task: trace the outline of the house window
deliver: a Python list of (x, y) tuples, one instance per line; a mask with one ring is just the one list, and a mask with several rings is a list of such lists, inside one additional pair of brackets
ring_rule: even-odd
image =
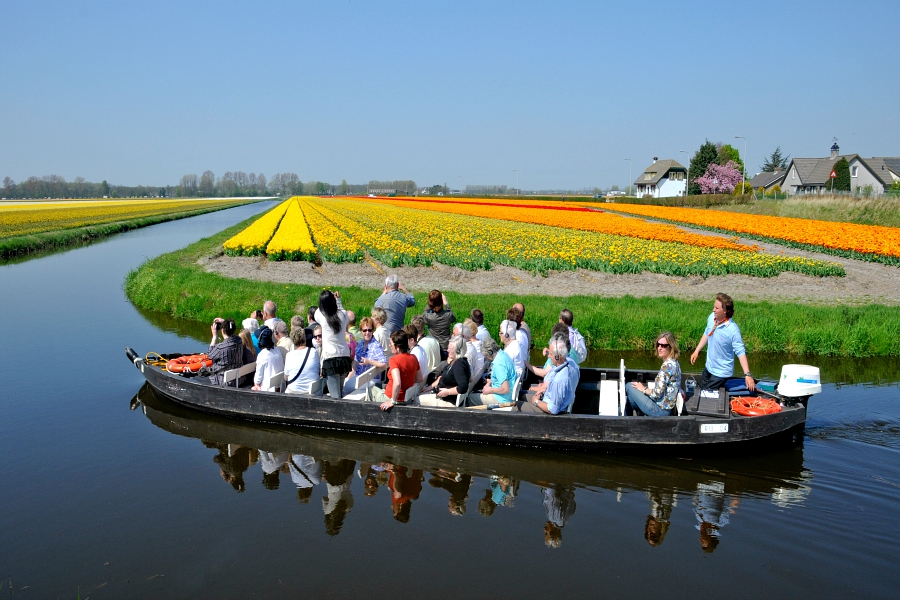
[(851, 167), (851, 177), (857, 177), (858, 175), (858, 165), (855, 165)]
[(655, 173), (646, 172), (644, 175), (644, 179), (647, 180), (651, 180), (655, 177), (656, 173), (654, 172)]
[(796, 173), (794, 169), (792, 169), (791, 174), (792, 180), (796, 178)]

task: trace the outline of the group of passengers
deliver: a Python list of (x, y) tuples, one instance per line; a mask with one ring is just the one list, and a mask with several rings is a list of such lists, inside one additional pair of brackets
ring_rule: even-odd
[[(211, 384), (223, 385), (223, 372), (255, 362), (255, 371), (236, 383), (240, 386), (252, 385), (252, 390), (310, 393), (315, 383), (322, 379), (330, 397), (341, 400), (347, 383), (369, 371), (373, 374), (363, 399), (379, 403), (383, 411), (400, 404), (440, 407), (470, 406), (492, 408), (509, 407), (522, 412), (554, 415), (570, 412), (579, 381), (579, 364), (588, 357), (585, 339), (573, 326), (574, 316), (568, 309), (562, 310), (543, 351), (546, 361), (542, 367), (531, 364), (532, 332), (525, 319), (525, 307), (514, 303), (499, 326), (497, 343), (484, 325), (484, 313), (476, 307), (465, 320), (459, 322), (445, 295), (438, 290), (430, 291), (425, 310), (404, 326), (407, 310), (417, 302), (395, 275), (388, 275), (382, 293), (367, 316), (357, 322), (357, 315), (343, 307), (339, 291), (322, 290), (317, 305), (309, 308), (305, 318), (294, 315), (289, 326), (276, 316), (276, 304), (270, 300), (244, 320), (237, 335), (235, 320), (216, 318), (211, 326), (212, 340), (207, 354), (213, 360)], [(700, 389), (718, 389), (732, 373), (735, 354), (744, 370), (746, 388), (755, 389), (738, 327), (731, 320), (735, 308), (729, 295), (718, 294), (704, 334), (690, 360), (693, 365), (702, 347), (709, 346)], [(663, 416), (673, 414), (682, 383), (678, 344), (672, 332), (662, 332), (655, 340), (655, 354), (663, 364), (652, 386), (637, 382), (627, 385), (625, 415)], [(524, 391), (522, 381), (532, 375), (541, 382)], [(284, 381), (280, 388), (269, 387), (274, 376), (283, 372)]]

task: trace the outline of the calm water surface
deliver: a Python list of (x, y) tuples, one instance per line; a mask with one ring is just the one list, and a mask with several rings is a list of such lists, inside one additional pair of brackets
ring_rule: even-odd
[[(293, 597), (312, 594), (345, 597), (445, 596), (570, 598), (591, 595), (630, 597), (895, 597), (900, 581), (896, 524), (900, 492), (900, 387), (895, 360), (805, 360), (820, 365), (828, 386), (811, 401), (806, 436), (801, 445), (756, 456), (692, 458), (581, 454), (407, 440), (297, 428), (250, 425), (188, 411), (154, 394), (122, 355), (125, 344), (142, 352), (201, 348), (209, 327), (136, 311), (120, 289), (125, 274), (148, 257), (185, 246), (266, 208), (256, 204), (130, 232), (87, 247), (0, 268), (0, 309), (9, 323), (0, 341), (3, 390), (0, 400), (0, 592), (23, 598), (164, 598)], [(751, 357), (755, 372), (775, 377), (789, 357)], [(595, 364), (616, 365), (619, 355), (591, 354)], [(654, 367), (646, 357), (629, 355), (628, 365)]]

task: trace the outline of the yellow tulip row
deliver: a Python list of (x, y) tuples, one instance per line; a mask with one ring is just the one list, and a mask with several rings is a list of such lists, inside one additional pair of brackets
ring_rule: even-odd
[(41, 203), (25, 203), (0, 206), (0, 238), (36, 234), (148, 217), (204, 210), (234, 204), (235, 200), (128, 200), (126, 201), (89, 201)]
[(228, 240), (223, 244), (225, 252), (230, 255), (238, 255), (242, 254), (251, 256), (264, 253), (268, 244), (291, 203), (295, 202), (295, 198), (291, 198), (273, 209), (258, 219), (248, 227)]
[(266, 247), (267, 257), (271, 260), (316, 260), (316, 249), (311, 238), (307, 223), (304, 217), (304, 212), (295, 198), (289, 201), (289, 205), (274, 235)]

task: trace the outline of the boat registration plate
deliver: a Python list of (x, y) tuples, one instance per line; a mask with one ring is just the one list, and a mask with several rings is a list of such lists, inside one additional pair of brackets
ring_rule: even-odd
[(700, 433), (727, 433), (729, 429), (729, 423), (719, 423), (715, 424), (700, 424)]

